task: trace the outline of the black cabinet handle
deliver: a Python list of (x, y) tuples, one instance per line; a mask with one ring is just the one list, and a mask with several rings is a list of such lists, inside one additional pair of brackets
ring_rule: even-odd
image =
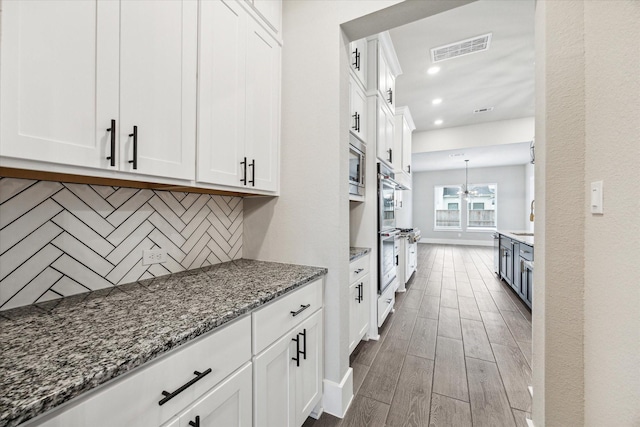
[(244, 170), (243, 174), (243, 178), (240, 179), (241, 182), (245, 185), (247, 185), (247, 159), (245, 156), (244, 159), (240, 164), (243, 165)]
[(189, 425), (193, 427), (200, 427), (200, 416), (196, 416), (195, 419), (195, 421), (189, 421)]
[(411, 167), (409, 164), (407, 167), (408, 170), (407, 171), (410, 175), (411, 171)]
[(396, 263), (395, 263), (397, 267), (399, 264), (399, 255), (396, 255)]
[(359, 114), (355, 113), (352, 116), (353, 120), (354, 118), (354, 123), (352, 127), (352, 129), (356, 130), (357, 132), (357, 115)]
[(308, 305), (301, 305), (299, 310), (290, 312), (293, 318), (294, 317), (296, 316), (306, 309), (310, 307), (310, 304), (306, 304)]
[(248, 182), (252, 184), (253, 187), (255, 187), (255, 159), (253, 159), (251, 164), (249, 164), (252, 170), (252, 179), (249, 181)]
[(360, 268), (354, 271), (355, 274), (360, 274), (363, 270), (364, 272), (364, 268)]
[(110, 160), (110, 166), (115, 166), (115, 155), (116, 133), (116, 120), (111, 119), (111, 127), (106, 130), (111, 133), (110, 138), (110, 156), (106, 157), (107, 160)]
[(195, 383), (200, 380), (207, 375), (212, 372), (212, 368), (210, 368), (203, 372), (194, 371), (194, 375), (196, 375), (196, 377), (189, 381), (173, 392), (162, 391), (162, 393), (165, 397), (159, 401), (159, 405), (161, 406), (182, 392)]
[(138, 154), (137, 145), (137, 134), (138, 136), (137, 130), (137, 126), (133, 125), (133, 133), (129, 134), (129, 137), (133, 137), (133, 160), (129, 160), (129, 163), (133, 164), (133, 169), (136, 170), (137, 168), (137, 159), (138, 157), (137, 152)]
[(352, 64), (355, 68), (355, 69), (359, 71), (360, 69), (360, 52), (358, 52), (358, 48), (356, 48), (354, 52), (351, 53), (354, 55), (354, 61)]
[(359, 132), (360, 132), (360, 114), (358, 113), (356, 113), (356, 131)]
[(387, 91), (389, 96), (388, 101), (391, 104), (393, 104), (393, 91), (392, 89), (388, 89), (388, 91)]
[(300, 365), (300, 361), (299, 356), (300, 352), (299, 345), (300, 345), (299, 338), (299, 334), (297, 334), (295, 338), (291, 338), (293, 339), (291, 340), (296, 342), (296, 356), (291, 358), (293, 359), (292, 360), (296, 361), (296, 366), (299, 367)]
[(393, 162), (392, 158), (393, 160), (392, 154), (392, 150), (391, 148), (388, 150), (389, 154), (389, 162), (393, 163), (391, 162)]
[(302, 353), (304, 360), (306, 360), (307, 345), (306, 336), (306, 327), (301, 334), (300, 332), (299, 335), (302, 335), (303, 339), (303, 349), (301, 353)]

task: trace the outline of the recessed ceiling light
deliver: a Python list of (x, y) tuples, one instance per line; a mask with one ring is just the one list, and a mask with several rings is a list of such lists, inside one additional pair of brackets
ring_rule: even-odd
[(437, 74), (440, 70), (440, 67), (436, 66), (432, 66), (434, 67), (430, 67), (427, 71), (428, 74), (431, 75)]
[(455, 154), (450, 154), (449, 157), (451, 158), (462, 157), (466, 154), (464, 153), (453, 153)]
[(436, 125), (440, 125), (444, 122), (443, 121), (442, 119), (437, 119), (439, 120), (435, 120), (434, 123)]
[(435, 98), (437, 99), (433, 99), (432, 102), (433, 105), (437, 105), (442, 103), (442, 99), (440, 98)]

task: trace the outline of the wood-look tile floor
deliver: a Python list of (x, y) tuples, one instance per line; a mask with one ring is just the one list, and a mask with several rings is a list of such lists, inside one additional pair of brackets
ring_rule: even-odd
[(493, 271), (493, 248), (420, 244), (418, 248), (418, 270), (407, 285), (407, 293), (397, 293), (395, 311), (380, 329), (380, 341), (362, 341), (351, 356), (355, 397), (343, 420), (324, 413), (319, 420), (308, 418), (303, 427), (445, 426), (449, 427), (480, 426), (526, 426), (525, 418), (530, 417), (531, 397), (527, 389), (531, 382), (531, 313), (506, 284), (498, 280)]

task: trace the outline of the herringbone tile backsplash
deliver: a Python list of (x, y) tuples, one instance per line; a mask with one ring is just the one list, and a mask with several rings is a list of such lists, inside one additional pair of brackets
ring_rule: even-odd
[[(12, 308), (136, 281), (236, 259), (242, 258), (243, 206), (242, 198), (199, 194), (6, 178), (0, 178), (0, 311)], [(167, 263), (142, 265), (143, 249), (167, 249)]]

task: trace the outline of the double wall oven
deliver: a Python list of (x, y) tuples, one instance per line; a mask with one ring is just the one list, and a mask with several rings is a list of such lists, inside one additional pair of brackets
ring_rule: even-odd
[(379, 235), (378, 252), (379, 256), (378, 269), (378, 291), (380, 295), (391, 285), (396, 281), (398, 264), (397, 241), (399, 232), (396, 228), (395, 205), (395, 190), (402, 187), (395, 181), (394, 174), (392, 170), (382, 163), (378, 163), (378, 231)]

